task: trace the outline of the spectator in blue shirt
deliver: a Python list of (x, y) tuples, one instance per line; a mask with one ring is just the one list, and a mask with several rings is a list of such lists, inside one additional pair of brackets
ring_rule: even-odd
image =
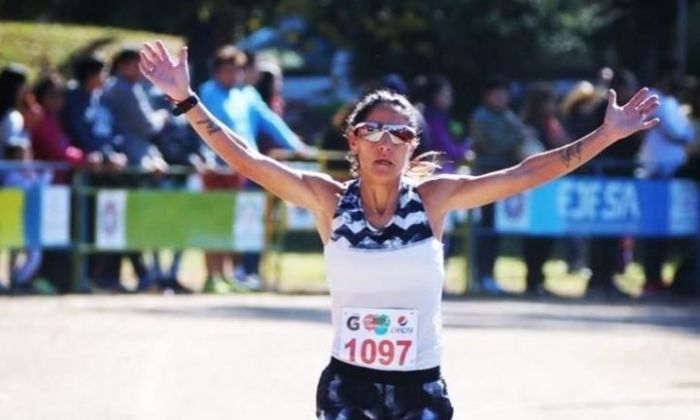
[(306, 153), (308, 148), (286, 124), (263, 100), (255, 87), (246, 83), (246, 76), (245, 67), (247, 60), (245, 54), (230, 46), (225, 46), (216, 51), (212, 66), (213, 74), (212, 79), (202, 84), (199, 93), (201, 101), (210, 108), (213, 115), (228, 127), (240, 134), (254, 150), (258, 150), (257, 140), (261, 132), (265, 134), (280, 147)]
[[(296, 151), (300, 153), (306, 153), (310, 150), (286, 124), (263, 100), (255, 87), (249, 84), (246, 68), (248, 58), (245, 53), (232, 46), (223, 46), (216, 51), (212, 60), (212, 78), (201, 85), (199, 92), (202, 103), (210, 109), (213, 115), (229, 128), (241, 135), (254, 150), (258, 150), (258, 141), (263, 134), (279, 147)], [(223, 272), (224, 255), (210, 253), (206, 255), (208, 276), (204, 291), (226, 291), (225, 276)], [(253, 288), (259, 285), (258, 272), (260, 257), (259, 253), (245, 253), (241, 264), (237, 264), (234, 277), (245, 282)], [(205, 187), (210, 189), (224, 186), (233, 187), (241, 183), (234, 178), (224, 183), (214, 175), (205, 175), (204, 180)], [(213, 152), (207, 150), (203, 153), (208, 157), (207, 161), (214, 162)], [(215, 159), (219, 166), (224, 163)]]

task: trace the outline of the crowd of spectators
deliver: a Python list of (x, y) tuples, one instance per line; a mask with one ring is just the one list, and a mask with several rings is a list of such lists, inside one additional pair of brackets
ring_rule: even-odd
[[(170, 165), (187, 166), (200, 177), (204, 190), (257, 188), (253, 183), (221, 169), (226, 166), (197, 137), (182, 117), (173, 116), (167, 99), (146, 82), (138, 70), (139, 51), (125, 47), (108, 63), (97, 54), (75, 57), (68, 83), (56, 73), (44, 73), (30, 86), (27, 69), (17, 64), (6, 65), (0, 72), (0, 154), (2, 186), (23, 189), (50, 184), (69, 184), (73, 173), (68, 168), (85, 168), (88, 184), (98, 187), (184, 188), (188, 176), (168, 174)], [(547, 82), (523, 83), (522, 93), (513, 98), (514, 83), (501, 76), (490, 77), (480, 93), (480, 105), (467, 117), (458, 117), (452, 110), (454, 92), (450, 80), (440, 75), (421, 75), (409, 83), (396, 73), (367, 84), (365, 89), (386, 88), (407, 95), (422, 114), (421, 146), (417, 153), (439, 154), (443, 173), (468, 172), (477, 175), (515, 165), (532, 154), (560, 147), (592, 131), (603, 121), (606, 89), (614, 88), (623, 103), (640, 87), (634, 73), (624, 69), (606, 69), (593, 81), (582, 80), (564, 85)], [(275, 60), (263, 59), (229, 45), (217, 49), (210, 62), (210, 79), (197, 88), (200, 99), (220, 121), (249, 141), (249, 146), (264, 152), (280, 147), (309, 158), (317, 149), (347, 151), (343, 124), (351, 104), (340, 107), (316, 145), (302, 141), (284, 121), (283, 74)], [(652, 86), (661, 98), (659, 126), (619, 142), (576, 173), (583, 176), (663, 178), (682, 176), (698, 178), (700, 147), (700, 87), (687, 85), (672, 63), (660, 65)], [(633, 252), (641, 251), (646, 282), (644, 294), (663, 293), (672, 281), (661, 275), (670, 242), (654, 238), (636, 241), (632, 237), (564, 237), (564, 257), (571, 272), (589, 271), (588, 296), (623, 296), (614, 283), (615, 274), (625, 270)], [(87, 273), (90, 283), (97, 291), (130, 292), (121, 284), (123, 258), (132, 263), (140, 292), (169, 290), (178, 293), (192, 292), (178, 280), (182, 252), (175, 252), (170, 267), (164, 267), (159, 251), (90, 254)], [(71, 264), (68, 252), (31, 247), (11, 251), (8, 290), (17, 294), (69, 290), (64, 267)], [(206, 253), (205, 293), (226, 293), (260, 288), (259, 253)], [(481, 293), (505, 294), (495, 274), (495, 264), (502, 251), (501, 237), (494, 230), (494, 204), (479, 209), (475, 262), (476, 285)], [(543, 268), (554, 252), (554, 238), (530, 236), (522, 239), (523, 257), (527, 270), (524, 294), (536, 296), (550, 295)], [(61, 164), (50, 169), (19, 164), (34, 160)], [(327, 167), (334, 171), (347, 169), (347, 162), (333, 162)]]

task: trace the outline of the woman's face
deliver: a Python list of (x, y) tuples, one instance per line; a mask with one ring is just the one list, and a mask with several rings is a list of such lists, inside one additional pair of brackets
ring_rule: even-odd
[[(385, 132), (377, 143), (362, 137), (362, 133), (354, 133), (351, 126), (348, 136), (350, 151), (356, 155), (359, 165), (360, 178), (378, 181), (386, 181), (398, 179), (406, 171), (411, 156), (417, 145), (417, 139), (399, 144), (393, 142), (390, 134)], [(382, 104), (375, 107), (368, 115), (364, 122), (410, 126), (409, 119), (391, 105)]]
[(138, 65), (140, 60), (136, 59), (132, 59), (124, 62), (119, 66), (118, 73), (127, 80), (133, 82), (138, 82), (143, 76), (140, 70)]
[(47, 110), (53, 112), (59, 112), (63, 109), (64, 103), (64, 99), (63, 92), (59, 89), (49, 89), (46, 93), (41, 105)]
[(102, 87), (106, 81), (108, 76), (108, 72), (104, 69), (97, 73), (94, 74), (87, 79), (85, 84), (88, 90), (91, 91)]
[(485, 94), (484, 100), (485, 104), (489, 107), (499, 111), (505, 110), (508, 106), (510, 101), (510, 97), (508, 91), (503, 88), (495, 88)]
[(247, 73), (245, 67), (230, 63), (222, 63), (214, 73), (214, 77), (217, 81), (220, 84), (225, 88), (230, 89), (236, 86), (246, 83)]

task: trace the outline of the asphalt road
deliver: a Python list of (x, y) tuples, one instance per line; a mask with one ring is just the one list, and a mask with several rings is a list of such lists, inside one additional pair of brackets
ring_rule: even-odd
[[(0, 298), (0, 420), (250, 419), (314, 419), (314, 392), (318, 376), (328, 359), (331, 335), (327, 296), (280, 296), (259, 294), (220, 297), (202, 296), (76, 296), (57, 298)], [(610, 305), (583, 303), (519, 301), (449, 300), (444, 305), (446, 347), (443, 370), (456, 411), (455, 419), (600, 420), (700, 419), (700, 305), (696, 303)]]

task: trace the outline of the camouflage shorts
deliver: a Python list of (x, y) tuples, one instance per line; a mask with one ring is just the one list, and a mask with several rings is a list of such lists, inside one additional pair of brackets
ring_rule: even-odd
[[(318, 419), (325, 420), (434, 420), (452, 419), (453, 409), (448, 396), (445, 381), (440, 377), (427, 382), (404, 380), (393, 383), (377, 382), (358, 377), (345, 369), (341, 371), (336, 368), (338, 363), (333, 361), (322, 373), (318, 386), (316, 415)], [(364, 371), (372, 369), (356, 368)]]

